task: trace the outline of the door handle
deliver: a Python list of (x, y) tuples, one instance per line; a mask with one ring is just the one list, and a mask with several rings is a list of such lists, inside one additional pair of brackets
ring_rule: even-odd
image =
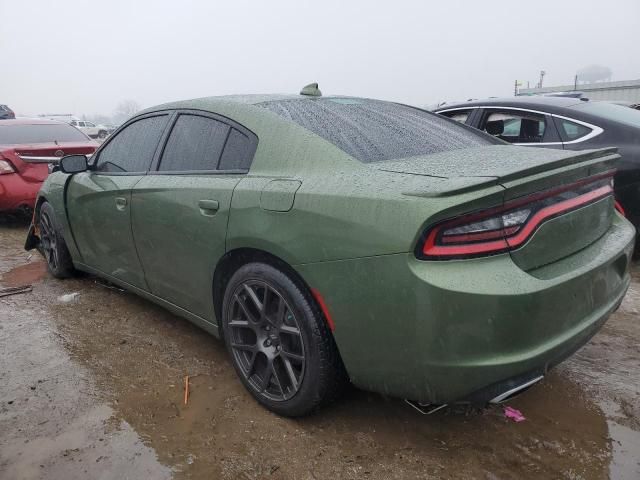
[(121, 211), (125, 209), (127, 205), (127, 199), (123, 197), (116, 197), (115, 200), (116, 208)]
[(212, 200), (204, 199), (198, 201), (198, 206), (202, 215), (209, 216), (215, 215), (215, 214), (219, 209), (219, 202), (216, 200)]

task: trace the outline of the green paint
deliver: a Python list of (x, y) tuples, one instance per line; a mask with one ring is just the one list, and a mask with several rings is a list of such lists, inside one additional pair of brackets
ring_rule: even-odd
[[(290, 265), (308, 285), (321, 291), (336, 325), (335, 338), (353, 383), (366, 389), (422, 401), (443, 402), (453, 401), (489, 384), (535, 369), (545, 370), (587, 341), (621, 300), (629, 283), (628, 265), (635, 230), (627, 221), (613, 212), (609, 198), (546, 222), (523, 247), (513, 253), (466, 260), (432, 262), (417, 260), (413, 253), (424, 229), (438, 221), (472, 211), (499, 206), (508, 200), (609, 169), (618, 157), (611, 151), (587, 152), (554, 151), (502, 145), (364, 165), (325, 140), (253, 103), (296, 96), (238, 96), (181, 101), (147, 110), (197, 109), (224, 115), (253, 131), (259, 140), (253, 164), (248, 174), (156, 175), (107, 175), (88, 172), (69, 176), (59, 172), (50, 175), (39, 194), (54, 206), (76, 267), (98, 274), (168, 308), (218, 336), (212, 291), (215, 268), (222, 257), (248, 247), (270, 253)], [(118, 209), (117, 198), (126, 199), (125, 209)]]

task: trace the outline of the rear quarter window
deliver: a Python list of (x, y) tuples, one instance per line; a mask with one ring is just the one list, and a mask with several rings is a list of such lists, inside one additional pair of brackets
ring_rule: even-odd
[(592, 129), (583, 125), (564, 119), (559, 119), (560, 127), (560, 133), (562, 141), (571, 141), (579, 139), (591, 133)]
[(251, 164), (255, 147), (254, 142), (246, 135), (235, 128), (231, 128), (225, 147), (224, 151), (221, 157), (219, 167), (220, 170), (248, 170)]
[(307, 129), (328, 141), (358, 160), (365, 163), (404, 158), (499, 143), (491, 137), (468, 127), (454, 123), (436, 114), (407, 106), (383, 101), (354, 98), (321, 98), (319, 99), (299, 99), (264, 102), (259, 105)]

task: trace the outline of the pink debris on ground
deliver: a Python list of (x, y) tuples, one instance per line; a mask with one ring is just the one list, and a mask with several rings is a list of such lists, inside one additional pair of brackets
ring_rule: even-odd
[(525, 419), (524, 415), (518, 410), (508, 406), (504, 406), (504, 414), (506, 418), (512, 419), (516, 423), (524, 421)]

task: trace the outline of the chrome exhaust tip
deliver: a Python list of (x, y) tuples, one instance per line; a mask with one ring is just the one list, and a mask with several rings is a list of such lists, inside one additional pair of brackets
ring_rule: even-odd
[(405, 402), (413, 408), (423, 415), (430, 415), (448, 406), (448, 404), (430, 404), (428, 403), (424, 404), (406, 399), (405, 398)]
[(526, 382), (516, 386), (498, 395), (489, 401), (489, 403), (494, 404), (499, 404), (504, 402), (516, 396), (544, 378), (544, 376), (540, 375)]

